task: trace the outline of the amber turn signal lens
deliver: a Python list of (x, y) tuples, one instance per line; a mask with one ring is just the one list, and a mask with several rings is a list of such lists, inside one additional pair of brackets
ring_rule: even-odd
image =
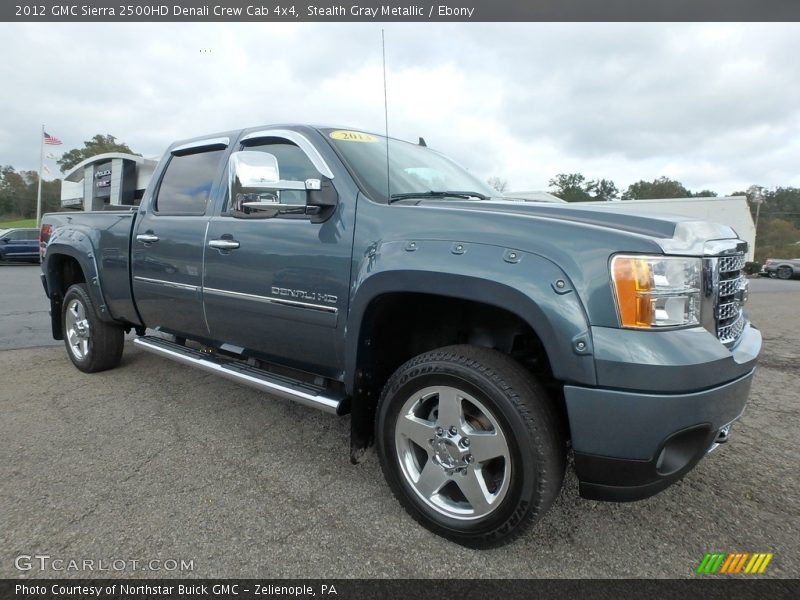
[(622, 327), (649, 328), (653, 325), (653, 305), (650, 294), (653, 288), (653, 280), (649, 261), (633, 256), (615, 256), (612, 263), (612, 277), (614, 284)]

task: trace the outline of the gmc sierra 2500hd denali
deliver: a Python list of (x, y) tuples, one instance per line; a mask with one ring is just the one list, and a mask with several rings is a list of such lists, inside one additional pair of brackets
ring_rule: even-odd
[[(491, 189), (446, 157), (426, 147), (359, 131), (303, 126), (269, 126), (217, 134), (175, 143), (167, 150), (137, 211), (46, 214), (42, 225), (43, 283), (51, 304), (52, 330), (77, 368), (89, 373), (115, 367), (121, 359), (124, 331), (135, 330), (137, 347), (333, 414), (351, 414), (351, 456), (355, 461), (374, 440), (387, 481), (402, 505), (424, 526), (460, 544), (483, 548), (510, 540), (548, 509), (562, 486), (567, 450), (571, 446), (582, 497), (621, 501), (649, 497), (682, 477), (709, 451), (728, 439), (730, 427), (744, 409), (762, 339), (743, 313), (748, 284), (742, 273), (746, 246), (729, 227), (684, 219), (620, 214), (572, 205), (549, 205), (493, 199)], [(149, 328), (169, 335), (146, 335)]]

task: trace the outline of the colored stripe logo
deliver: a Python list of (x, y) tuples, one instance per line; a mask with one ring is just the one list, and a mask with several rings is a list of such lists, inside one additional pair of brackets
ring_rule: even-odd
[(763, 574), (774, 555), (773, 553), (745, 553), (706, 553), (703, 559), (697, 568), (695, 573), (702, 574)]

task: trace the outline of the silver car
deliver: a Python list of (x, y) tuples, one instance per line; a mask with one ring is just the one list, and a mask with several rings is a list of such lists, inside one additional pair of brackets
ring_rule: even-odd
[(779, 259), (767, 258), (759, 274), (763, 276), (775, 277), (786, 280), (800, 276), (800, 258), (792, 259)]

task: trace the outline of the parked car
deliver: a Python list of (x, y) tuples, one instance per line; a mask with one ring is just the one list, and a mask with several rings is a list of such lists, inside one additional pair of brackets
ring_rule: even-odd
[[(743, 312), (748, 282), (743, 273), (747, 245), (730, 227), (679, 217), (619, 213), (575, 204), (531, 203), (491, 197), (496, 191), (431, 148), (360, 131), (285, 125), (232, 131), (173, 143), (158, 166), (137, 212), (52, 213), (43, 217), (43, 284), (50, 301), (53, 336), (65, 341), (67, 355), (78, 369), (92, 373), (119, 365), (125, 331), (136, 330), (138, 348), (330, 413), (351, 415), (351, 459), (357, 462), (374, 439), (387, 483), (412, 517), (438, 534), (470, 547), (488, 547), (509, 541), (545, 513), (561, 490), (568, 450), (572, 450), (582, 497), (626, 502), (651, 496), (684, 476), (707, 453), (729, 439), (731, 426), (744, 411), (762, 338)], [(146, 334), (156, 328), (174, 336), (173, 341)]]
[(40, 257), (39, 244), (39, 230), (35, 228), (13, 228), (0, 231), (0, 261), (20, 261), (39, 262)]
[(761, 276), (775, 277), (786, 280), (800, 276), (800, 258), (792, 259), (779, 259), (767, 258), (759, 274)]

